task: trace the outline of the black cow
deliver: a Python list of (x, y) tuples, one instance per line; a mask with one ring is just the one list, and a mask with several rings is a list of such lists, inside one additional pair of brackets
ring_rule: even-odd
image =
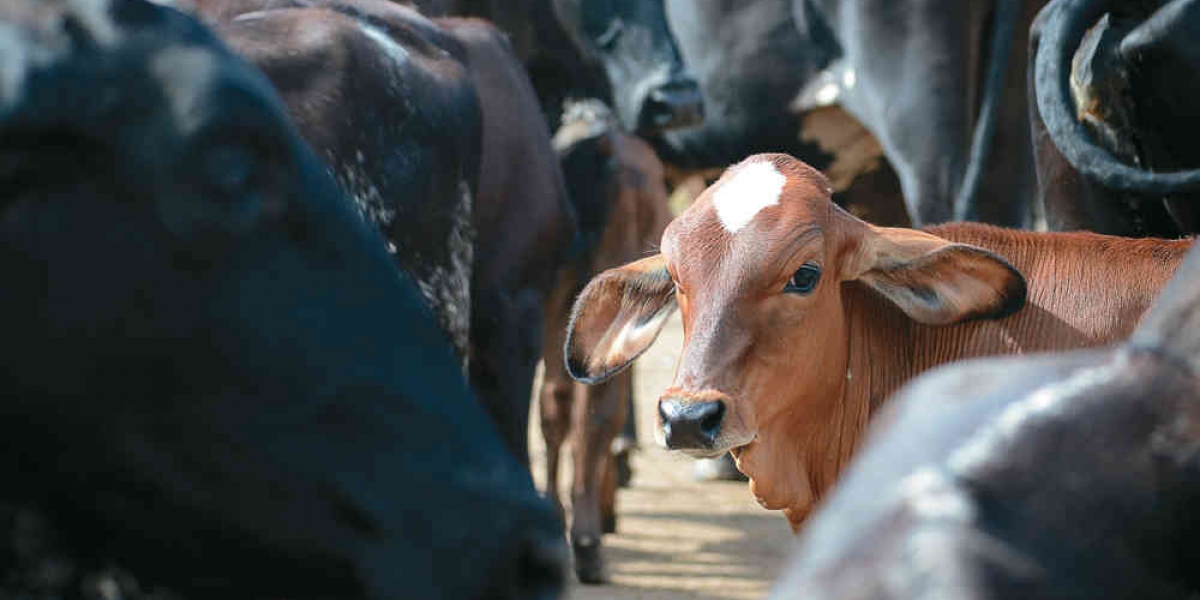
[[(1023, 224), (1028, 216), (1024, 200), (1034, 189), (1025, 100), (1023, 60), (1010, 60), (1012, 45), (1019, 59), (1024, 49), (1024, 29), (1017, 24), (1031, 22), (1039, 2), (976, 0), (960, 2), (937, 0), (781, 0), (693, 2), (689, 0), (666, 0), (667, 15), (688, 69), (699, 79), (708, 116), (700, 127), (663, 133), (656, 146), (665, 162), (686, 169), (722, 167), (759, 151), (789, 152), (825, 171), (839, 158), (820, 132), (838, 133), (844, 128), (823, 126), (815, 109), (838, 104), (878, 139), (879, 148), (897, 173), (912, 222), (917, 225), (967, 218), (1007, 225)], [(855, 173), (876, 157), (868, 153), (849, 157), (857, 164), (840, 166)]]
[(1200, 67), (1200, 2), (1189, 0), (1130, 2), (1055, 0), (1043, 9), (1034, 23), (1030, 55), (1029, 102), (1037, 170), (1048, 226), (1058, 230), (1085, 229), (1120, 235), (1171, 237), (1200, 231), (1200, 151), (1194, 143), (1200, 131), (1200, 113), (1195, 100), (1200, 93), (1200, 84), (1193, 75)]
[(770, 598), (865, 599), (957, 598), (970, 600), (1020, 598), (1189, 599), (1200, 595), (1200, 521), (1194, 515), (1200, 499), (1200, 252), (1193, 250), (1128, 341), (1109, 349), (1015, 358), (982, 359), (944, 367), (913, 381), (891, 400), (848, 473), (802, 533), (800, 550)]
[(557, 126), (567, 98), (599, 97), (613, 105), (624, 128), (641, 135), (651, 135), (665, 130), (693, 126), (702, 121), (704, 110), (696, 81), (686, 72), (664, 14), (663, 0), (415, 0), (415, 4), (432, 15), (471, 15), (491, 20), (512, 39), (517, 54), (527, 68), (550, 125)]
[(409, 277), (396, 268), (379, 234), (364, 223), (295, 131), (267, 81), (184, 14), (140, 0), (9, 0), (0, 4), (0, 267), (3, 274), (0, 357), (1, 503), (34, 508), (60, 527), (64, 543), (84, 566), (114, 561), (135, 571), (151, 587), (162, 584), (193, 598), (541, 598), (557, 596), (565, 577), (566, 547), (552, 511), (471, 398), (453, 352)]

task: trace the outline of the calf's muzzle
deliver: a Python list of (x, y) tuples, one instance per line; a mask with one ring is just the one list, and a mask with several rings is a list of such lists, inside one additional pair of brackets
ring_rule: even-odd
[(726, 410), (724, 402), (719, 400), (708, 400), (700, 401), (669, 397), (660, 399), (658, 408), (664, 440), (668, 450), (708, 450), (713, 448), (719, 435)]

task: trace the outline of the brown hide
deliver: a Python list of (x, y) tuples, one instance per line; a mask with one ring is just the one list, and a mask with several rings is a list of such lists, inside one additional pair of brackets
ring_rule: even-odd
[(607, 579), (600, 551), (601, 534), (615, 529), (615, 475), (610, 447), (626, 418), (626, 398), (633, 388), (632, 373), (628, 371), (599, 384), (590, 387), (573, 382), (565, 369), (562, 350), (573, 299), (594, 274), (639, 258), (652, 251), (670, 218), (662, 166), (646, 142), (615, 130), (613, 123), (578, 121), (565, 124), (556, 135), (555, 144), (561, 155), (582, 150), (587, 162), (581, 169), (566, 169), (568, 184), (579, 205), (586, 193), (605, 215), (599, 235), (580, 259), (563, 270), (547, 307), (544, 349), (544, 378), (539, 400), (542, 429), (547, 448), (546, 473), (547, 494), (557, 506), (562, 507), (558, 487), (558, 467), (561, 447), (570, 434), (573, 446), (572, 517), (571, 534), (577, 575), (584, 583), (597, 583)]
[[(941, 363), (972, 357), (1096, 346), (1128, 336), (1193, 242), (1189, 241), (1135, 240), (1085, 233), (1038, 233), (962, 223), (923, 230), (876, 228), (855, 218), (829, 202), (830, 186), (819, 173), (787, 155), (757, 155), (732, 168), (663, 233), (663, 255), (597, 276), (577, 302), (567, 343), (569, 365), (575, 377), (599, 379), (624, 368), (656, 332), (655, 316), (677, 302), (685, 328), (685, 345), (673, 384), (660, 399), (660, 438), (672, 445), (664, 424), (680, 411), (720, 402), (719, 430), (707, 425), (711, 437), (674, 446), (699, 457), (731, 450), (751, 482), (751, 490), (765, 508), (783, 510), (795, 529), (832, 484), (854, 451), (869, 416), (889, 394), (914, 375)], [(821, 280), (806, 294), (787, 290), (804, 265), (821, 267)]]

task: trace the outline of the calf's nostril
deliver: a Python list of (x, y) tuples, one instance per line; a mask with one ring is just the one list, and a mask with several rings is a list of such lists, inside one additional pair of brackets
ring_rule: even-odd
[(719, 432), (725, 411), (724, 403), (716, 402), (705, 410), (708, 414), (701, 419), (700, 425), (701, 433), (711, 441), (715, 440)]

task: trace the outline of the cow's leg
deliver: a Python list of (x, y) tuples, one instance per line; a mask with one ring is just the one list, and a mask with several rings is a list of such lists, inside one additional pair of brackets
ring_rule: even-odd
[(560, 498), (558, 475), (561, 449), (569, 431), (573, 399), (574, 383), (561, 376), (551, 379), (550, 375), (544, 375), (543, 383), (539, 398), (539, 407), (542, 434), (545, 444), (545, 478), (546, 494), (563, 517), (564, 509)]
[(507, 446), (522, 463), (528, 466), (528, 416), (533, 377), (541, 346), (542, 301), (533, 290), (505, 290), (480, 280), (474, 290), (472, 307), (470, 381), (478, 399), (492, 418)]
[(839, 32), (850, 69), (844, 78), (841, 104), (877, 136), (900, 181), (914, 227), (952, 220), (954, 199), (966, 167), (973, 113), (967, 90), (972, 89), (972, 34), (963, 24), (971, 21), (970, 7), (979, 3), (949, 3), (927, 0), (896, 2), (872, 0), (847, 4), (842, 15), (846, 28)]
[(564, 517), (564, 510), (560, 495), (558, 477), (561, 449), (570, 431), (576, 385), (566, 371), (563, 352), (571, 302), (577, 287), (568, 282), (569, 274), (564, 273), (563, 278), (552, 292), (546, 304), (542, 354), (544, 367), (542, 385), (538, 398), (541, 429), (546, 448), (545, 481), (547, 496), (558, 509), (560, 517)]
[(624, 393), (628, 388), (628, 370), (602, 383), (590, 386), (580, 386), (573, 418), (573, 450), (575, 469), (572, 491), (572, 516), (571, 539), (575, 554), (577, 575), (582, 583), (603, 583), (607, 576), (601, 552), (601, 539), (604, 528), (601, 501), (603, 467), (611, 458), (611, 442), (621, 427), (625, 409)]
[[(637, 438), (635, 410), (633, 404), (633, 377), (630, 375), (625, 404), (625, 420), (621, 432), (615, 440), (612, 446), (613, 455), (612, 466), (616, 486), (624, 488), (630, 486), (632, 478), (631, 455), (637, 447)], [(610, 532), (606, 525), (605, 533)]]
[(611, 455), (602, 462), (600, 480), (600, 500), (601, 526), (603, 534), (615, 533), (617, 524), (616, 507), (616, 492), (618, 487), (616, 465), (616, 457)]
[[(617, 521), (616, 510), (616, 494), (618, 487), (624, 487), (620, 481), (622, 474), (618, 466), (619, 459), (624, 458), (624, 469), (628, 470), (628, 458), (633, 445), (629, 445), (622, 454), (610, 454), (601, 467), (600, 503), (601, 521), (603, 533), (615, 533)], [(619, 403), (621, 411), (613, 417), (620, 423), (618, 440), (629, 433), (628, 425), (636, 419), (633, 410), (633, 370), (628, 370), (618, 375), (614, 384), (620, 386), (620, 392), (623, 397)], [(631, 473), (626, 472), (626, 476), (631, 478)], [(636, 440), (635, 432), (632, 439)]]

